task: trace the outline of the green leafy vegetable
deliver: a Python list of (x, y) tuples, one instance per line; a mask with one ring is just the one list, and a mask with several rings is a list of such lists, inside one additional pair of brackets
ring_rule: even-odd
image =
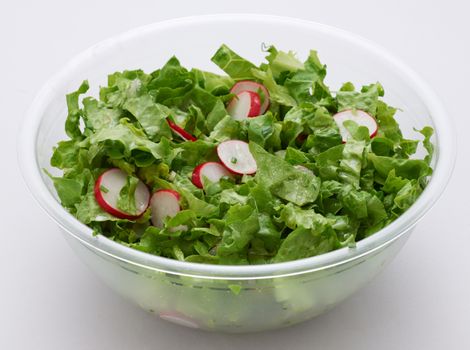
[[(263, 264), (305, 258), (350, 246), (376, 232), (404, 213), (418, 198), (425, 188), (432, 171), (430, 166), (434, 152), (432, 127), (415, 130), (422, 140), (404, 138), (395, 117), (398, 110), (383, 102), (384, 89), (378, 82), (358, 89), (348, 81), (335, 93), (325, 84), (326, 66), (320, 62), (317, 52), (312, 50), (305, 61), (300, 60), (293, 51), (285, 52), (270, 46), (264, 63), (257, 65), (242, 57), (227, 46), (222, 44), (211, 60), (228, 75), (218, 74), (196, 68), (186, 69), (176, 57), (171, 57), (161, 68), (149, 73), (137, 69), (109, 74), (107, 86), (100, 87), (99, 98), (85, 96), (90, 85), (85, 80), (77, 90), (65, 96), (68, 110), (65, 126), (68, 139), (57, 144), (52, 153), (51, 165), (63, 171), (61, 176), (54, 176), (46, 171), (55, 187), (59, 200), (77, 219), (92, 228), (94, 232), (141, 251), (183, 261), (213, 264)], [(127, 174), (126, 182), (117, 195), (117, 209), (136, 214), (136, 189), (140, 179), (151, 191), (166, 189), (178, 192), (180, 211), (164, 219), (163, 228), (151, 225), (151, 207), (137, 220), (118, 219), (101, 208), (95, 199), (94, 188), (97, 179), (106, 169), (118, 167)], [(219, 162), (217, 146), (225, 140), (245, 140), (258, 168), (255, 175), (230, 175), (214, 181), (202, 174), (204, 189), (197, 187), (191, 180), (196, 166), (205, 162)], [(233, 97), (230, 91), (235, 81), (252, 80), (263, 84), (268, 91), (269, 107), (262, 115), (242, 120), (232, 119), (225, 107)], [(367, 111), (378, 123), (378, 133), (371, 139), (368, 128), (346, 120), (343, 124), (351, 136), (344, 144), (334, 118), (335, 113), (349, 109)], [(178, 130), (171, 130), (168, 119), (195, 137), (196, 141), (187, 141)], [(244, 291), (236, 284), (229, 287), (236, 296)], [(232, 164), (238, 164), (244, 157), (232, 156)], [(112, 190), (101, 184), (101, 191), (107, 193)], [(424, 153), (423, 160), (415, 155)]]
[(125, 186), (121, 189), (118, 200), (117, 204), (118, 208), (124, 212), (128, 213), (132, 215), (136, 214), (137, 211), (135, 201), (135, 192), (140, 179), (132, 176), (128, 176), (126, 182)]
[(79, 126), (80, 118), (83, 113), (79, 106), (79, 97), (88, 91), (89, 85), (88, 81), (84, 81), (80, 86), (77, 91), (71, 93), (66, 96), (66, 100), (68, 109), (68, 115), (65, 124), (65, 130), (68, 136), (72, 139), (79, 138), (82, 134)]
[(222, 45), (217, 51), (214, 55), (211, 60), (216, 64), (232, 78), (236, 80), (241, 80), (252, 79), (253, 77), (252, 69), (257, 68), (254, 64), (241, 57), (233, 51), (226, 45)]
[(264, 184), (272, 193), (280, 198), (301, 206), (315, 201), (319, 192), (320, 180), (312, 173), (305, 172), (295, 168), (293, 165), (267, 152), (255, 143), (250, 143), (250, 150), (258, 165), (258, 170), (256, 176), (257, 181)]

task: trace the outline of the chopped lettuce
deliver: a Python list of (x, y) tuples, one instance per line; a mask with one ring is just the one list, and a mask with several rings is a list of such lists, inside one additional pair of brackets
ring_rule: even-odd
[(217, 51), (214, 55), (211, 60), (217, 65), (233, 79), (240, 80), (253, 79), (253, 74), (252, 70), (256, 68), (254, 64), (243, 58), (236, 53), (227, 46), (223, 44)]
[[(422, 140), (405, 139), (395, 118), (397, 109), (383, 102), (384, 88), (378, 83), (365, 86), (358, 90), (348, 81), (335, 93), (325, 84), (326, 66), (320, 62), (317, 52), (312, 50), (304, 62), (292, 51), (284, 52), (272, 46), (267, 49), (266, 62), (258, 66), (242, 57), (227, 46), (222, 44), (211, 59), (226, 75), (184, 67), (176, 57), (171, 57), (163, 67), (149, 74), (137, 69), (109, 74), (107, 86), (101, 87), (98, 99), (86, 94), (90, 85), (85, 80), (78, 89), (66, 96), (68, 111), (64, 127), (69, 140), (59, 142), (52, 152), (51, 165), (62, 170), (62, 176), (50, 176), (62, 205), (95, 232), (138, 250), (182, 261), (216, 264), (262, 264), (306, 258), (351, 245), (381, 229), (405, 212), (422, 193), (432, 172), (430, 165), (434, 149), (432, 141), (433, 129), (428, 126), (416, 131)], [(151, 190), (172, 189), (180, 194), (181, 211), (164, 221), (164, 227), (157, 228), (150, 223), (151, 209), (135, 220), (119, 219), (104, 211), (94, 198), (95, 181), (105, 170), (114, 167), (122, 169), (128, 176), (117, 201), (118, 209), (135, 214), (135, 192), (139, 179)], [(191, 181), (192, 170), (202, 162), (219, 161), (216, 150), (220, 142), (233, 139), (246, 141), (257, 165), (256, 175), (224, 177), (218, 182), (205, 181), (204, 189), (197, 188)], [(239, 80), (252, 80), (263, 84), (269, 92), (269, 109), (262, 115), (244, 120), (234, 120), (224, 108), (233, 97), (230, 88)], [(364, 110), (377, 120), (378, 133), (371, 139), (368, 129), (351, 121), (343, 123), (352, 137), (343, 143), (333, 114), (348, 109)], [(197, 138), (194, 142), (186, 141), (170, 130), (169, 119)], [(422, 159), (416, 157), (418, 150), (426, 152)]]

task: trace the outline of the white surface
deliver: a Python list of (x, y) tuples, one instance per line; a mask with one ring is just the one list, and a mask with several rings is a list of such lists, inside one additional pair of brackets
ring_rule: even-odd
[[(373, 0), (309, 2), (241, 1), (223, 3), (211, 1), (134, 1), (86, 1), (21, 1), (0, 2), (0, 62), (2, 81), (0, 85), (0, 118), (3, 132), (0, 141), (2, 171), (1, 178), (0, 217), (4, 224), (0, 231), (2, 247), (0, 254), (0, 349), (225, 349), (389, 349), (465, 349), (470, 347), (470, 259), (468, 254), (470, 226), (467, 219), (470, 214), (468, 180), (470, 149), (464, 141), (464, 133), (470, 126), (470, 116), (467, 110), (470, 74), (470, 48), (468, 44), (470, 4), (464, 1), (402, 1), (378, 2)], [(16, 165), (15, 143), (17, 130), (23, 114), (37, 91), (49, 76), (74, 55), (97, 41), (139, 25), (174, 17), (206, 13), (235, 12), (257, 12), (292, 16), (319, 21), (355, 32), (380, 43), (403, 59), (432, 85), (453, 116), (459, 135), (459, 155), (453, 179), (445, 195), (419, 225), (403, 250), (393, 264), (370, 285), (332, 311), (309, 322), (280, 331), (245, 335), (210, 334), (182, 328), (159, 320), (122, 300), (103, 285), (72, 253), (52, 222), (32, 200), (22, 183)]]

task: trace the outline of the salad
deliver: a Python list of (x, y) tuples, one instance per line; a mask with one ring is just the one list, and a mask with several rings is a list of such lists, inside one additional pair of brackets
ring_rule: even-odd
[[(62, 176), (50, 176), (63, 206), (79, 220), (100, 234), (127, 246), (148, 253), (189, 262), (232, 265), (275, 263), (310, 257), (344, 247), (353, 247), (356, 242), (373, 234), (396, 219), (414, 203), (425, 187), (432, 171), (430, 164), (433, 151), (431, 127), (416, 130), (417, 139), (405, 139), (394, 117), (397, 109), (383, 102), (384, 89), (378, 82), (357, 89), (348, 81), (337, 91), (332, 91), (325, 83), (326, 69), (313, 49), (303, 63), (291, 52), (278, 51), (273, 45), (266, 50), (266, 61), (258, 66), (243, 58), (223, 44), (210, 59), (227, 74), (220, 74), (184, 67), (174, 56), (163, 67), (149, 74), (137, 69), (108, 75), (108, 85), (100, 88), (99, 98), (85, 96), (90, 85), (85, 80), (78, 89), (66, 96), (68, 111), (65, 127), (69, 139), (59, 142), (52, 153), (51, 165), (62, 170)], [(412, 158), (421, 142), (427, 154), (423, 159)]]

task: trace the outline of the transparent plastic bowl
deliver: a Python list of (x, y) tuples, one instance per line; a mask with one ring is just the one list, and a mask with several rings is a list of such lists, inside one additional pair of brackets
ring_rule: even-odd
[[(79, 54), (45, 85), (34, 101), (25, 119), (19, 143), (19, 155), (23, 176), (34, 197), (61, 228), (69, 244), (86, 263), (113, 289), (143, 308), (165, 319), (187, 326), (210, 330), (234, 332), (258, 331), (290, 325), (312, 318), (339, 303), (370, 281), (398, 252), (410, 234), (413, 227), (431, 207), (442, 193), (450, 177), (454, 160), (454, 140), (448, 117), (438, 99), (415, 73), (383, 49), (364, 39), (344, 31), (316, 23), (281, 17), (242, 14), (238, 15), (218, 15), (176, 19), (139, 28), (100, 43)], [(96, 95), (98, 86), (105, 84), (107, 74), (118, 70), (142, 68), (151, 71), (162, 65), (173, 54), (186, 66), (219, 71), (209, 59), (221, 43), (225, 43), (244, 56), (257, 63), (264, 59), (261, 43), (272, 44), (283, 50), (294, 50), (303, 59), (311, 48), (318, 50), (320, 57), (328, 66), (327, 83), (335, 90), (345, 81), (351, 81), (357, 85), (380, 81), (386, 90), (385, 101), (401, 109), (398, 118), (406, 136), (416, 136), (412, 129), (430, 125), (437, 131), (434, 140), (436, 150), (432, 163), (434, 171), (428, 186), (418, 200), (404, 215), (379, 232), (359, 242), (356, 248), (346, 248), (311, 258), (284, 263), (256, 266), (216, 266), (181, 262), (147, 254), (121, 245), (101, 236), (94, 237), (91, 230), (73, 217), (60, 205), (51, 182), (41, 169), (56, 172), (48, 165), (53, 146), (65, 137), (63, 129), (66, 112), (65, 94), (76, 89), (82, 80), (88, 79)]]

